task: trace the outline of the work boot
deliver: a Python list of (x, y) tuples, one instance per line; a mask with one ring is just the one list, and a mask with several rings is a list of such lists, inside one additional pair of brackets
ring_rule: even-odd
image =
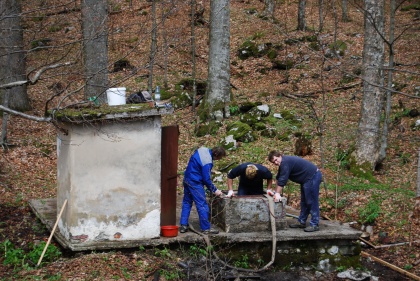
[(317, 225), (313, 226), (309, 226), (304, 229), (305, 232), (312, 232), (319, 231), (319, 226)]
[(202, 230), (202, 233), (206, 235), (213, 234), (218, 234), (219, 232), (218, 230), (211, 228), (212, 229)]
[(181, 225), (179, 229), (180, 233), (183, 233), (187, 232), (189, 228), (188, 225)]
[(291, 228), (306, 228), (306, 224), (304, 224), (297, 222), (299, 223), (291, 224), (288, 226)]

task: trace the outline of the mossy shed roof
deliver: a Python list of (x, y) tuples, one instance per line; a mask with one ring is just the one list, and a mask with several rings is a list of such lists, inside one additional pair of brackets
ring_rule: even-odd
[(113, 106), (106, 105), (82, 107), (78, 108), (68, 108), (57, 110), (53, 110), (49, 111), (50, 116), (54, 119), (61, 122), (70, 122), (75, 123), (90, 121), (110, 120), (119, 119), (125, 119), (142, 118), (150, 116), (159, 116), (173, 113), (173, 108), (159, 107), (152, 106), (148, 103), (141, 103), (139, 104), (129, 104)]

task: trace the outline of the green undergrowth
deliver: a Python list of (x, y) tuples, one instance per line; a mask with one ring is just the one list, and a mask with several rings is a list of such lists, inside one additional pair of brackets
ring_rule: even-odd
[[(10, 240), (6, 239), (6, 240), (0, 243), (0, 252), (2, 256), (2, 261), (4, 265), (7, 265), (12, 267), (14, 271), (19, 271), (23, 269), (28, 270), (35, 268), (37, 265), (47, 243), (43, 241), (38, 244), (32, 244), (29, 251), (18, 247), (13, 244)], [(45, 251), (40, 266), (44, 265), (49, 262), (54, 261), (62, 255), (61, 251), (54, 244), (50, 244)]]

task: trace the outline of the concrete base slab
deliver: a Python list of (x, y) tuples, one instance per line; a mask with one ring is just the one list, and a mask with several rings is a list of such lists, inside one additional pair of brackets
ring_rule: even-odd
[[(175, 237), (164, 237), (160, 236), (160, 238), (123, 241), (97, 241), (93, 242), (71, 241), (67, 240), (57, 229), (53, 236), (62, 247), (76, 251), (107, 249), (126, 248), (133, 248), (141, 246), (150, 246), (165, 245), (173, 243), (202, 243), (203, 240), (201, 236), (191, 231), (182, 234), (180, 233)], [(320, 220), (320, 231), (309, 233), (304, 232), (302, 229), (292, 229), (288, 228), (277, 230), (276, 237), (279, 246), (281, 242), (296, 241), (307, 241), (312, 243), (313, 241), (342, 240), (353, 242), (358, 240), (362, 232), (351, 227), (347, 224), (343, 224), (331, 221)], [(35, 199), (30, 201), (29, 204), (35, 214), (46, 226), (51, 231), (56, 221), (57, 215), (57, 198), (49, 198), (47, 199)], [(250, 242), (254, 243), (263, 242), (272, 242), (272, 234), (271, 230), (262, 231), (253, 231), (238, 233), (230, 233), (222, 230), (218, 235), (212, 236), (225, 243), (235, 243)], [(190, 226), (199, 231), (198, 216), (194, 207), (191, 212), (190, 221)], [(179, 219), (182, 198), (178, 198), (177, 222)], [(298, 213), (295, 209), (286, 208), (287, 213)], [(286, 218), (286, 223), (292, 223), (296, 221), (295, 219)]]
[[(271, 230), (249, 231), (238, 233), (226, 232), (222, 230), (219, 234), (210, 236), (212, 246), (224, 260), (238, 260), (247, 254), (250, 263), (256, 264), (272, 260), (272, 254), (275, 250), (275, 260), (272, 266), (280, 268), (300, 265), (313, 267), (321, 271), (330, 271), (340, 266), (351, 267), (356, 267), (360, 265), (360, 254), (361, 248), (357, 241), (362, 233), (346, 224), (324, 220), (320, 220), (320, 231), (307, 233), (300, 229), (285, 228), (276, 230), (275, 241)], [(67, 240), (57, 229), (53, 236), (62, 247), (75, 251), (133, 248), (152, 246), (181, 245), (205, 245), (203, 237), (191, 230), (185, 233), (180, 233), (175, 237), (161, 237), (152, 239), (130, 240), (118, 241), (114, 240), (108, 241), (99, 241)], [(28, 203), (36, 215), (45, 225), (51, 231), (56, 221), (57, 215), (57, 198), (32, 200)], [(199, 231), (199, 223), (196, 211), (194, 207), (191, 212), (189, 224), (195, 230)], [(177, 221), (179, 221), (182, 197), (177, 199)], [(299, 211), (286, 207), (287, 214), (297, 215)], [(284, 219), (287, 224), (297, 221), (288, 217)]]

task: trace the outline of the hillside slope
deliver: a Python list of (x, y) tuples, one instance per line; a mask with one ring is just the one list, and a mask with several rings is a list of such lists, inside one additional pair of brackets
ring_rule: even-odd
[[(234, 106), (250, 101), (268, 104), (272, 113), (279, 113), (286, 110), (302, 121), (300, 129), (293, 131), (309, 136), (312, 142), (312, 153), (305, 157), (319, 165), (324, 164), (325, 184), (321, 189), (322, 216), (345, 222), (356, 222), (354, 227), (360, 227), (360, 214), (373, 201), (380, 209), (371, 242), (378, 245), (400, 242), (417, 242), (405, 246), (366, 250), (400, 267), (420, 276), (419, 255), (420, 225), (419, 218), (410, 216), (414, 209), (417, 173), (417, 161), (420, 138), (418, 130), (413, 130), (412, 126), (419, 117), (409, 116), (410, 109), (419, 109), (419, 73), (420, 54), (415, 46), (420, 46), (420, 33), (415, 10), (397, 11), (397, 33), (404, 31), (394, 47), (399, 71), (395, 73), (395, 88), (417, 98), (401, 94), (393, 95), (392, 117), (387, 158), (375, 175), (377, 182), (372, 182), (352, 176), (339, 161), (341, 156), (350, 150), (355, 141), (362, 96), (360, 79), (363, 45), (363, 15), (358, 7), (349, 6), (350, 22), (335, 21), (331, 4), (326, 2), (323, 32), (314, 32), (318, 27), (318, 1), (307, 1), (307, 32), (297, 31), (297, 1), (283, 1), (277, 7), (275, 20), (263, 20), (259, 16), (263, 9), (263, 0), (231, 0), (231, 71), (232, 99)], [(56, 128), (51, 124), (39, 123), (11, 115), (8, 125), (8, 137), (10, 148), (1, 152), (0, 163), (0, 242), (6, 239), (27, 250), (30, 243), (45, 239), (49, 235), (39, 224), (27, 206), (28, 200), (35, 198), (54, 198), (56, 194)], [(49, 38), (57, 48), (28, 53), (28, 69), (36, 69), (47, 62), (54, 62), (66, 51), (65, 59), (74, 62), (71, 68), (49, 73), (42, 80), (28, 88), (34, 110), (26, 113), (42, 116), (46, 102), (57, 87), (76, 92), (62, 104), (66, 105), (83, 101), (82, 93), (76, 91), (83, 82), (80, 49), (80, 10), (58, 13), (63, 7), (43, 1), (43, 5), (51, 5), (44, 13), (52, 15), (40, 22), (35, 20), (40, 11), (31, 6), (23, 9), (30, 15), (24, 18), (27, 31), (24, 36), (28, 46), (36, 39)], [(133, 6), (127, 1), (114, 1), (110, 6), (110, 59), (112, 63), (126, 57), (131, 66), (115, 73), (110, 63), (110, 82), (127, 88), (128, 94), (147, 88), (147, 75), (150, 40), (150, 1), (132, 1)], [(32, 270), (15, 273), (10, 266), (0, 266), (5, 277), (11, 278), (16, 274), (21, 280), (35, 274), (45, 279), (60, 274), (61, 280), (97, 280), (101, 277), (106, 279), (128, 279), (117, 265), (125, 264), (133, 279), (151, 280), (150, 269), (158, 262), (151, 251), (142, 259), (140, 253), (96, 253), (67, 258), (53, 263), (38, 271)], [(164, 22), (168, 44), (168, 86), (163, 91), (172, 94), (179, 80), (191, 77), (192, 65), (190, 46), (189, 8), (185, 1), (173, 1), (175, 6)], [(174, 114), (163, 118), (163, 125), (176, 124), (180, 127), (178, 177), (178, 192), (182, 195), (182, 175), (192, 151), (200, 145), (211, 147), (218, 144), (225, 133), (226, 125), (238, 119), (236, 115), (225, 120), (216, 134), (196, 138), (195, 131), (197, 119), (189, 107), (176, 110)], [(293, 154), (297, 134), (291, 134), (289, 139), (259, 137), (255, 142), (243, 143), (214, 169), (219, 169), (227, 164), (251, 161), (266, 164), (275, 174), (275, 168), (266, 161), (270, 149), (280, 149), (286, 154)], [(238, 50), (246, 40), (261, 44), (278, 45), (276, 61), (293, 61), (293, 67), (287, 70), (274, 69), (272, 60), (267, 56), (255, 57), (242, 60), (238, 57)], [(208, 23), (196, 27), (197, 79), (206, 80), (208, 55)], [(159, 28), (158, 54), (155, 60), (154, 77), (155, 84), (164, 85), (165, 78), (164, 29)], [(289, 205), (299, 207), (299, 189), (291, 183), (286, 192)], [(330, 44), (339, 40), (345, 43), (346, 48), (339, 57), (327, 55)], [(204, 1), (204, 21), (209, 19), (209, 1)], [(51, 107), (60, 104), (60, 96), (50, 103)], [(220, 189), (226, 188), (226, 182), (219, 182)], [(158, 17), (159, 27), (164, 23)], [(317, 41), (310, 41), (315, 34)], [(140, 261), (142, 266), (133, 266)], [(58, 30), (50, 27), (61, 26)]]

